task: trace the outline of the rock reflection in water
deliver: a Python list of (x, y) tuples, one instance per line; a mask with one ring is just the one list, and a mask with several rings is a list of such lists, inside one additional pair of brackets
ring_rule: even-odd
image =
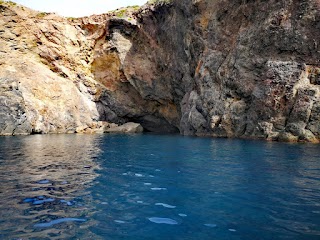
[[(17, 137), (13, 140), (5, 137), (0, 139), (0, 171), (2, 175), (0, 177), (1, 182), (0, 191), (0, 221), (1, 225), (0, 234), (0, 238), (7, 236), (18, 236), (22, 238), (31, 238), (35, 236), (44, 238), (57, 239), (65, 238), (78, 235), (75, 232), (83, 231), (92, 225), (94, 221), (88, 221), (84, 223), (63, 223), (50, 229), (38, 229), (34, 227), (38, 224), (45, 223), (62, 218), (84, 218), (89, 219), (94, 212), (92, 205), (87, 203), (92, 202), (91, 195), (86, 189), (92, 185), (94, 180), (97, 176), (95, 170), (99, 168), (95, 160), (102, 150), (98, 148), (99, 136), (83, 135), (36, 135), (25, 137)], [(81, 229), (74, 226), (81, 224)], [(94, 236), (88, 236), (89, 239)], [(15, 146), (12, 146), (13, 141)]]

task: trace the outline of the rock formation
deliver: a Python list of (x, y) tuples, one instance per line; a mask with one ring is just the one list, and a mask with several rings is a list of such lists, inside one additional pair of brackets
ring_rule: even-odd
[(128, 122), (120, 126), (116, 126), (112, 127), (112, 126), (105, 130), (107, 131), (104, 132), (111, 133), (139, 133), (143, 132), (143, 128), (140, 124), (136, 123)]
[(39, 13), (17, 5), (1, 3), (0, 11), (0, 135), (40, 133), (94, 132), (102, 129), (107, 122), (122, 124), (128, 122), (139, 122), (145, 130), (159, 132), (179, 132), (185, 135), (224, 137), (259, 138), (271, 140), (319, 142), (320, 136), (320, 49), (319, 45), (320, 29), (320, 4), (319, 0), (286, 1), (267, 0), (263, 1), (235, 0), (171, 0), (148, 4), (140, 8), (121, 9), (114, 12), (77, 19), (66, 19), (53, 14)]

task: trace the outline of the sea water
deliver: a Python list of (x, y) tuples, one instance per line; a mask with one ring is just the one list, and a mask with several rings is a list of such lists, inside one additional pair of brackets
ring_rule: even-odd
[(0, 137), (0, 239), (173, 239), (246, 239), (295, 239), (316, 240), (320, 239), (320, 146), (312, 144), (292, 144), (257, 141), (185, 137), (176, 135), (155, 135), (149, 134), (127, 135), (113, 135), (38, 135), (19, 137)]

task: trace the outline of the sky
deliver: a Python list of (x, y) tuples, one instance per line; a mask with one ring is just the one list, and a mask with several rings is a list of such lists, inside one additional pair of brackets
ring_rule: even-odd
[(94, 14), (98, 14), (103, 13), (122, 7), (137, 5), (142, 5), (148, 1), (146, 0), (12, 0), (12, 1), (23, 5), (32, 9), (44, 12), (54, 12), (60, 15), (68, 17), (77, 17), (86, 16)]

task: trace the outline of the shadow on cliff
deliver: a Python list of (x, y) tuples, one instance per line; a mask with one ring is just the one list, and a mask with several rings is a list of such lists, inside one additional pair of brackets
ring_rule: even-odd
[(182, 79), (184, 75), (180, 72), (173, 69), (177, 69), (176, 62), (172, 57), (174, 48), (178, 47), (179, 41), (172, 45), (173, 41), (168, 36), (170, 34), (162, 29), (170, 25), (167, 21), (164, 16), (170, 16), (170, 6), (161, 6), (156, 13), (152, 12), (145, 14), (138, 19), (139, 25), (133, 22), (122, 19), (111, 19), (107, 22), (105, 34), (96, 44), (95, 59), (92, 65), (92, 71), (96, 80), (103, 84), (106, 88), (102, 93), (98, 101), (96, 102), (98, 111), (100, 115), (100, 120), (114, 122), (119, 124), (131, 121), (140, 123), (146, 131), (156, 132), (175, 133), (179, 132), (179, 127), (181, 116), (180, 107), (180, 103), (184, 93), (177, 86), (173, 86), (172, 79)]

